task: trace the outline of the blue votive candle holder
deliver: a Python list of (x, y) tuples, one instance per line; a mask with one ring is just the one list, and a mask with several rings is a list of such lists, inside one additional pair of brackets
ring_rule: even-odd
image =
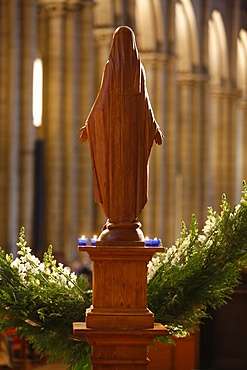
[(146, 238), (145, 239), (145, 245), (148, 246), (152, 246), (152, 239)]
[(160, 244), (160, 239), (156, 238), (152, 239), (152, 246), (157, 246), (157, 248)]
[(94, 246), (96, 245), (97, 237), (95, 234), (91, 239), (91, 245)]
[(86, 246), (87, 244), (88, 238), (87, 238), (84, 236), (80, 237), (82, 238), (78, 238), (78, 245), (81, 246)]

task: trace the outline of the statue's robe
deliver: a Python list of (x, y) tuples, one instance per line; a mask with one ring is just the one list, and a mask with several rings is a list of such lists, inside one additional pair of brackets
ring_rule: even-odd
[(87, 131), (89, 139), (92, 162), (95, 199), (101, 206), (107, 218), (113, 223), (133, 222), (138, 217), (147, 201), (147, 183), (148, 161), (151, 149), (158, 126), (155, 120), (146, 88), (145, 72), (139, 58), (133, 31), (127, 27), (120, 27), (115, 31), (109, 58), (104, 70), (101, 86), (98, 95), (86, 122)]

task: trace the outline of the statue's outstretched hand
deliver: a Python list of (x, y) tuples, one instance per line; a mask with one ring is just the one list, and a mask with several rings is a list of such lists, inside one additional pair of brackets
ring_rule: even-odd
[(155, 137), (155, 143), (159, 145), (161, 145), (163, 141), (164, 137), (163, 132), (162, 134), (161, 130), (158, 129), (156, 132)]
[(81, 127), (78, 131), (80, 134), (80, 138), (78, 139), (82, 142), (86, 141), (88, 138), (87, 128), (88, 127), (85, 126)]

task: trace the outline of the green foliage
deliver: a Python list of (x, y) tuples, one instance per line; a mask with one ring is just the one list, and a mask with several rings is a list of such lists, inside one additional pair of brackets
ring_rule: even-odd
[[(183, 221), (180, 239), (163, 253), (156, 254), (148, 266), (148, 305), (155, 316), (155, 320), (164, 324), (171, 335), (180, 336), (189, 335), (207, 314), (208, 307), (215, 309), (224, 305), (231, 296), (234, 288), (239, 283), (241, 270), (247, 267), (247, 187), (244, 181), (241, 202), (232, 209), (227, 202), (225, 195), (222, 196), (221, 212), (217, 214), (210, 206), (208, 210), (208, 216), (203, 230), (203, 234), (199, 234), (196, 216), (192, 216), (189, 231)], [(56, 263), (50, 246), (44, 255), (42, 262), (32, 254), (25, 240), (24, 228), (20, 230), (18, 258), (16, 258), (0, 249), (0, 331), (5, 331), (11, 328), (16, 328), (16, 333), (27, 338), (43, 355), (49, 355), (49, 361), (55, 361), (61, 359), (70, 369), (79, 370), (86, 370), (90, 369), (89, 357), (90, 347), (83, 339), (74, 337), (72, 331), (72, 323), (78, 321), (84, 321), (85, 310), (91, 305), (91, 293), (88, 289), (87, 282), (77, 277), (69, 268)], [(170, 336), (156, 340), (170, 341)]]
[(166, 325), (171, 334), (178, 336), (188, 335), (200, 322), (202, 318), (207, 316), (208, 307), (215, 309), (224, 305), (231, 296), (234, 288), (240, 282), (240, 271), (247, 267), (247, 187), (244, 181), (241, 201), (233, 210), (228, 203), (224, 194), (222, 198), (221, 211), (219, 215), (209, 207), (207, 220), (203, 230), (204, 234), (199, 236), (196, 216), (192, 216), (189, 232), (183, 222), (182, 225), (181, 238), (169, 249), (155, 257), (149, 265), (148, 300), (148, 307), (154, 312), (156, 321), (160, 322)]
[(91, 305), (91, 292), (88, 291), (88, 286), (87, 281), (76, 277), (68, 268), (64, 268), (61, 264), (57, 265), (52, 253), (51, 246), (44, 255), (42, 264), (35, 256), (31, 255), (30, 250), (26, 245), (24, 228), (22, 228), (20, 234), (18, 246), (20, 249), (15, 260), (12, 255), (7, 254), (0, 248), (0, 330), (4, 331), (10, 328), (16, 328), (15, 332), (21, 336), (26, 336), (33, 345), (35, 349), (40, 350), (43, 356), (48, 355), (51, 362), (61, 359), (71, 368), (78, 362), (87, 363), (90, 350), (86, 341), (81, 341), (73, 337), (72, 328), (73, 321), (84, 321), (85, 309)]

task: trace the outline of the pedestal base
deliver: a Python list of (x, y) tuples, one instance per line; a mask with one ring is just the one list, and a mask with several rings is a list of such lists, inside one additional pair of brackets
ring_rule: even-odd
[(134, 329), (132, 328), (146, 329), (153, 328), (154, 322), (154, 315), (150, 310), (146, 309), (97, 309), (92, 306), (86, 310), (86, 322), (88, 328), (121, 329)]
[(102, 232), (100, 234), (96, 243), (97, 246), (107, 246), (111, 245), (118, 246), (129, 245), (132, 243), (140, 246), (144, 246), (144, 235), (141, 229), (141, 223), (136, 220), (132, 223), (128, 222), (116, 223), (112, 223), (108, 221), (105, 225)]
[(142, 330), (138, 329), (115, 330), (101, 329), (95, 329), (87, 328), (85, 323), (75, 322), (73, 326), (74, 335), (79, 336), (85, 336), (92, 348), (91, 362), (93, 370), (146, 370), (149, 363), (147, 356), (147, 347), (151, 344), (155, 337), (167, 334), (167, 331), (163, 325), (155, 323), (153, 329), (146, 329)]
[(96, 243), (95, 247), (85, 246), (78, 249), (88, 252), (92, 261), (94, 262), (92, 306), (86, 311), (86, 323), (74, 323), (73, 328), (75, 336), (84, 336), (92, 347), (92, 353), (91, 362), (93, 370), (146, 370), (149, 362), (147, 358), (147, 348), (156, 336), (166, 335), (167, 331), (163, 325), (154, 323), (154, 314), (147, 309), (147, 264), (154, 254), (164, 250), (160, 247), (149, 247), (141, 246), (133, 242), (126, 245), (122, 244), (114, 245), (100, 245)]

